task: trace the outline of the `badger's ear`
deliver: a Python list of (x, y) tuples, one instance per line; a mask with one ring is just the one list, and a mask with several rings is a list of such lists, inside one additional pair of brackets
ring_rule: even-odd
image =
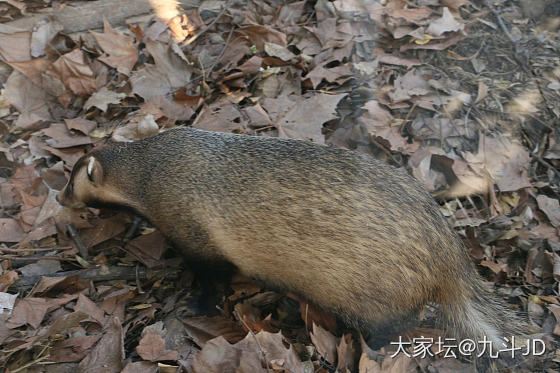
[(101, 164), (95, 157), (91, 156), (88, 160), (87, 165), (87, 171), (88, 179), (94, 184), (99, 185), (102, 183), (103, 179), (103, 170)]

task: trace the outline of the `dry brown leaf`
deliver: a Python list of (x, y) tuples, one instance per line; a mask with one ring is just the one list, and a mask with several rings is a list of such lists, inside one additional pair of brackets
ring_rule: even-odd
[(68, 130), (67, 126), (63, 123), (53, 123), (46, 129), (42, 130), (42, 134), (43, 134), (51, 138), (45, 141), (50, 146), (57, 148), (62, 148), (75, 147), (75, 146), (91, 144), (92, 142), (91, 138), (78, 133), (73, 133)]
[(342, 372), (354, 372), (354, 361), (355, 349), (353, 345), (354, 342), (351, 334), (344, 334), (340, 340), (340, 342), (337, 347), (337, 354), (338, 358), (337, 369)]
[(487, 97), (488, 91), (488, 86), (481, 81), (478, 84), (478, 91), (475, 103), (477, 103), (481, 101), (485, 98)]
[(61, 56), (46, 70), (46, 74), (54, 79), (59, 81), (70, 91), (79, 96), (88, 96), (96, 91), (96, 84), (94, 74), (83, 52), (79, 49), (74, 49), (74, 50)]
[[(476, 177), (484, 179), (487, 171), (492, 176), (500, 191), (504, 192), (509, 191), (515, 191), (527, 187), (531, 185), (528, 175), (529, 158), (529, 154), (526, 148), (516, 142), (511, 141), (504, 136), (486, 136), (481, 134), (479, 138), (479, 149), (476, 155), (466, 151), (464, 158), (469, 163), (469, 169), (474, 171)], [(463, 170), (466, 171), (457, 175), (462, 182), (469, 184), (469, 176), (472, 177), (472, 171)]]
[(136, 122), (132, 122), (125, 126), (119, 127), (114, 131), (113, 130), (112, 139), (117, 142), (129, 142), (143, 139), (152, 136), (156, 135), (159, 131), (159, 127), (151, 114), (146, 114), (143, 118)]
[[(345, 95), (341, 94), (330, 95), (328, 94), (317, 94), (309, 98), (293, 104), (289, 111), (282, 113), (274, 120), (276, 128), (278, 129), (279, 137), (306, 140), (310, 140), (319, 144), (324, 144), (325, 141), (322, 132), (323, 124), (329, 120), (337, 118), (336, 109), (339, 102)], [(263, 105), (266, 111), (273, 104), (273, 100), (268, 99)]]
[(0, 58), (5, 62), (14, 62), (27, 61), (31, 59), (31, 52), (30, 48), (31, 44), (31, 32), (20, 30), (7, 25), (0, 24)]
[(5, 292), (19, 277), (16, 271), (11, 270), (1, 274), (0, 275), (0, 290), (1, 292)]
[(412, 69), (404, 75), (396, 78), (394, 84), (394, 91), (389, 93), (389, 96), (394, 103), (401, 102), (409, 99), (413, 96), (422, 96), (431, 92), (432, 90), (429, 84), (419, 71), (415, 69)]
[(243, 27), (235, 31), (237, 34), (247, 38), (250, 44), (251, 45), (255, 45), (258, 51), (265, 51), (265, 43), (272, 43), (283, 47), (287, 47), (286, 35), (269, 27), (260, 25), (253, 25), (249, 26)]
[(99, 45), (106, 54), (98, 58), (101, 61), (112, 67), (117, 69), (118, 72), (128, 75), (134, 66), (138, 58), (138, 52), (132, 36), (124, 35), (115, 31), (105, 18), (104, 20), (104, 33), (99, 33), (90, 31)]
[(79, 294), (77, 303), (74, 307), (74, 311), (78, 312), (82, 312), (88, 315), (93, 319), (97, 321), (102, 327), (105, 323), (105, 315), (104, 311), (100, 309), (97, 305), (83, 294)]
[(130, 241), (125, 245), (125, 249), (146, 266), (149, 268), (160, 265), (164, 265), (160, 259), (165, 251), (165, 238), (157, 231), (146, 235), (142, 235)]
[(102, 335), (88, 335), (86, 336), (70, 337), (68, 339), (57, 341), (49, 351), (49, 361), (58, 362), (79, 362), (85, 357), (89, 349), (98, 342)]
[(36, 58), (31, 60), (22, 62), (10, 62), (9, 65), (23, 74), (28, 78), (36, 85), (40, 87), (43, 85), (43, 79), (42, 75), (45, 70), (53, 63), (45, 58)]
[(280, 333), (270, 333), (263, 331), (257, 334), (249, 334), (241, 341), (234, 345), (230, 345), (226, 340), (221, 337), (216, 338), (208, 342), (194, 360), (193, 371), (197, 373), (221, 373), (227, 371), (231, 371), (263, 373), (268, 371), (264, 367), (271, 365), (281, 367), (284, 371), (296, 373), (305, 373), (304, 367), (294, 349), (290, 345), (287, 349), (284, 344), (284, 339)]
[(202, 347), (209, 341), (219, 336), (231, 343), (235, 343), (241, 340), (246, 336), (246, 332), (241, 328), (239, 324), (234, 322), (230, 319), (219, 316), (214, 317), (191, 317), (182, 321), (189, 335), (198, 346)]
[(33, 328), (37, 329), (40, 325), (49, 307), (49, 303), (46, 299), (42, 298), (26, 297), (28, 298), (18, 299), (17, 301), (11, 317), (6, 322), (6, 326), (11, 329), (27, 324), (32, 326)]
[(139, 342), (139, 344), (136, 348), (136, 351), (143, 359), (154, 362), (159, 361), (174, 360), (178, 360), (178, 355), (177, 351), (165, 349), (165, 342), (161, 335), (149, 331), (144, 334)]
[(104, 86), (96, 92), (92, 94), (84, 104), (84, 109), (88, 110), (92, 107), (97, 107), (103, 112), (107, 111), (109, 104), (119, 104), (122, 99), (126, 97), (126, 94), (122, 93), (118, 93), (110, 90)]
[(455, 11), (457, 11), (460, 7), (471, 3), (470, 2), (469, 0), (441, 0), (442, 5), (446, 6)]
[(416, 23), (423, 20), (429, 18), (433, 12), (429, 8), (425, 7), (415, 8), (393, 8), (389, 6), (385, 9), (387, 9), (387, 15), (396, 18), (400, 18), (404, 19), (409, 22)]
[(448, 48), (453, 45), (457, 44), (457, 43), (465, 37), (460, 33), (456, 35), (446, 39), (440, 42), (431, 42), (424, 44), (419, 44), (415, 43), (409, 44), (405, 44), (400, 47), (401, 52), (412, 49), (418, 49), (439, 50), (443, 50)]
[(157, 373), (161, 371), (158, 368), (158, 364), (153, 363), (144, 361), (141, 361), (137, 362), (129, 362), (122, 371), (121, 373)]
[(0, 218), (0, 242), (17, 242), (21, 241), (24, 237), (24, 232), (17, 220), (9, 218)]
[(158, 96), (163, 96), (184, 86), (191, 78), (193, 67), (186, 62), (183, 57), (178, 55), (172, 47), (149, 39), (146, 43), (146, 48), (154, 59), (155, 65), (146, 64), (144, 68), (134, 72), (130, 79), (132, 87), (133, 93), (137, 94), (146, 100), (149, 100)]
[(103, 336), (87, 356), (79, 364), (80, 371), (91, 373), (120, 373), (122, 368), (122, 363), (125, 357), (124, 350), (123, 330), (120, 321), (117, 317), (112, 317), (103, 332)]
[(22, 114), (34, 115), (41, 120), (49, 120), (51, 116), (48, 105), (51, 100), (45, 91), (31, 82), (31, 80), (26, 77), (21, 73), (17, 71), (13, 71), (5, 85), (5, 97), (11, 105), (17, 109)]
[(332, 364), (336, 362), (337, 351), (336, 340), (334, 336), (329, 332), (325, 330), (319, 326), (313, 324), (313, 330), (310, 334), (311, 340), (318, 352), (324, 359)]
[(193, 127), (205, 130), (219, 132), (245, 132), (246, 122), (244, 117), (235, 104), (231, 103), (226, 97), (221, 97), (210, 105), (208, 106), (204, 106), (200, 115), (197, 120), (193, 123)]
[(73, 130), (80, 131), (82, 134), (87, 135), (97, 127), (97, 123), (94, 121), (88, 120), (84, 118), (79, 118), (69, 119), (65, 118), (64, 121), (68, 130)]
[(24, 266), (19, 269), (23, 276), (39, 276), (44, 275), (53, 274), (62, 270), (60, 265), (60, 261), (56, 260), (39, 260), (35, 263), (32, 263)]
[(80, 234), (85, 245), (89, 248), (116, 236), (125, 230), (125, 215), (119, 214), (106, 219), (97, 219), (91, 222), (94, 226), (93, 228), (81, 229)]
[(422, 64), (419, 60), (415, 59), (410, 59), (397, 56), (389, 54), (383, 54), (378, 56), (379, 62), (382, 63), (396, 65), (404, 66), (408, 68)]
[(539, 209), (544, 212), (554, 227), (560, 227), (560, 202), (556, 199), (550, 198), (544, 195), (539, 195), (537, 198), (536, 197)]

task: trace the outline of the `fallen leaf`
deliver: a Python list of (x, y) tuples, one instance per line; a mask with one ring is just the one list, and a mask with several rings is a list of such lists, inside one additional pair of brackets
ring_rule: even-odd
[(27, 297), (22, 299), (17, 300), (11, 317), (6, 322), (6, 326), (11, 329), (19, 327), (23, 325), (28, 324), (37, 329), (40, 325), (49, 307), (49, 305), (46, 299), (42, 298)]
[(338, 358), (337, 369), (342, 372), (354, 372), (354, 359), (355, 349), (353, 345), (353, 340), (351, 334), (345, 334), (340, 340), (340, 342), (337, 346), (337, 354)]
[(24, 236), (24, 232), (20, 225), (18, 224), (17, 220), (9, 218), (0, 218), (0, 242), (18, 242), (22, 240)]
[(124, 348), (123, 330), (120, 321), (117, 317), (112, 317), (103, 333), (102, 337), (87, 356), (80, 362), (79, 367), (80, 371), (91, 373), (119, 373), (122, 369), (122, 364), (125, 357)]
[(132, 87), (133, 93), (137, 94), (146, 100), (159, 96), (163, 96), (175, 90), (184, 86), (191, 78), (193, 68), (178, 55), (171, 47), (155, 41), (149, 40), (146, 43), (146, 48), (154, 59), (155, 65), (146, 64), (144, 68), (134, 72), (130, 79)]
[(159, 131), (159, 127), (153, 118), (152, 114), (148, 114), (139, 121), (135, 123), (131, 123), (128, 125), (120, 127), (115, 130), (112, 137), (114, 141), (119, 142), (129, 142), (145, 138), (156, 135)]
[(336, 363), (336, 353), (337, 349), (335, 337), (329, 332), (325, 330), (319, 326), (313, 324), (313, 330), (310, 334), (311, 340), (317, 349), (318, 352), (324, 359), (332, 364)]
[(99, 33), (90, 31), (99, 45), (106, 54), (98, 58), (101, 61), (112, 67), (117, 69), (118, 72), (129, 75), (136, 62), (138, 59), (138, 52), (132, 36), (124, 35), (115, 31), (104, 17), (104, 33)]
[(62, 270), (59, 260), (39, 260), (35, 263), (32, 263), (24, 266), (19, 269), (23, 276), (38, 276), (42, 275), (53, 274)]
[(461, 30), (464, 28), (464, 24), (457, 21), (447, 7), (444, 7), (442, 17), (435, 20), (430, 23), (426, 31), (428, 33), (435, 36), (440, 36), (447, 32), (453, 32)]
[(129, 362), (122, 371), (121, 373), (156, 373), (160, 372), (159, 367), (158, 369), (158, 364), (153, 363), (144, 361), (139, 361), (137, 362)]
[(65, 118), (64, 121), (68, 130), (73, 130), (80, 131), (82, 134), (87, 135), (97, 127), (97, 122), (93, 121), (82, 118), (77, 118), (71, 119)]
[(34, 115), (40, 120), (49, 120), (51, 116), (48, 105), (51, 100), (45, 91), (31, 82), (32, 81), (18, 71), (13, 71), (5, 85), (5, 97), (10, 104), (17, 109), (21, 114)]
[(79, 294), (77, 303), (74, 307), (74, 311), (78, 312), (82, 312), (88, 315), (93, 319), (97, 321), (101, 325), (105, 325), (105, 315), (104, 311), (100, 309), (97, 305), (83, 294)]
[(18, 294), (11, 294), (3, 292), (0, 292), (0, 312), (4, 313), (6, 309), (10, 312), (14, 307)]
[(536, 197), (539, 209), (544, 212), (549, 219), (551, 223), (554, 227), (560, 227), (560, 204), (558, 199), (554, 199), (544, 195), (539, 195), (537, 198)]
[(31, 41), (31, 32), (18, 29), (4, 24), (0, 24), (0, 58), (5, 62), (13, 62), (26, 61), (31, 59), (30, 49)]
[(152, 332), (148, 332), (144, 334), (139, 342), (139, 344), (136, 348), (136, 351), (143, 359), (154, 362), (159, 361), (174, 360), (178, 360), (178, 355), (177, 351), (165, 349), (165, 342), (163, 338), (159, 335)]
[(47, 18), (43, 18), (34, 28), (31, 37), (31, 41), (30, 48), (32, 57), (39, 57), (45, 55), (45, 50), (48, 44), (55, 35), (59, 32), (63, 30), (63, 25), (57, 21)]
[(189, 335), (198, 346), (202, 347), (209, 341), (219, 336), (231, 343), (235, 343), (243, 339), (247, 333), (238, 324), (227, 318), (219, 316), (214, 317), (191, 317), (182, 321)]
[(46, 70), (46, 74), (59, 81), (69, 90), (79, 96), (88, 96), (96, 91), (95, 77), (83, 52), (79, 49), (74, 49), (74, 50), (61, 56)]
[[(310, 140), (319, 144), (325, 144), (324, 136), (322, 133), (323, 124), (329, 120), (337, 118), (336, 109), (339, 102), (345, 95), (341, 94), (330, 95), (326, 94), (316, 94), (310, 98), (295, 103), (289, 111), (280, 115), (274, 122), (278, 130), (279, 137), (306, 140)], [(273, 101), (268, 101), (262, 106), (266, 109), (269, 108)]]
[(88, 110), (92, 107), (97, 107), (103, 112), (107, 111), (109, 104), (114, 104), (116, 105), (120, 103), (122, 99), (126, 97), (126, 94), (122, 93), (118, 93), (110, 90), (104, 86), (96, 92), (92, 94), (84, 104), (84, 109)]
[(46, 129), (42, 130), (42, 134), (43, 134), (51, 138), (47, 140), (46, 139), (46, 143), (54, 148), (64, 148), (73, 147), (81, 145), (91, 144), (92, 140), (87, 136), (81, 134), (75, 133), (70, 132), (67, 127), (64, 123), (53, 123)]

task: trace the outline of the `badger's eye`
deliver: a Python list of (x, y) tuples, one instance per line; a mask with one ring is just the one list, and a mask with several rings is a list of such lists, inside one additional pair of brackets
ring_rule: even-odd
[(73, 183), (69, 183), (67, 187), (67, 193), (70, 194), (73, 192)]

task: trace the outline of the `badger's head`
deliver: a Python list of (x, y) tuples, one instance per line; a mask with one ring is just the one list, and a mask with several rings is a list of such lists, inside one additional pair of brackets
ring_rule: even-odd
[(99, 151), (95, 151), (80, 158), (73, 167), (69, 181), (59, 193), (56, 200), (62, 205), (70, 208), (97, 207), (102, 207), (106, 206), (136, 208), (137, 204), (133, 202), (129, 196), (131, 191), (126, 186), (126, 175), (120, 175), (123, 170), (113, 165), (114, 161), (111, 157), (107, 158), (104, 154), (103, 149)]

